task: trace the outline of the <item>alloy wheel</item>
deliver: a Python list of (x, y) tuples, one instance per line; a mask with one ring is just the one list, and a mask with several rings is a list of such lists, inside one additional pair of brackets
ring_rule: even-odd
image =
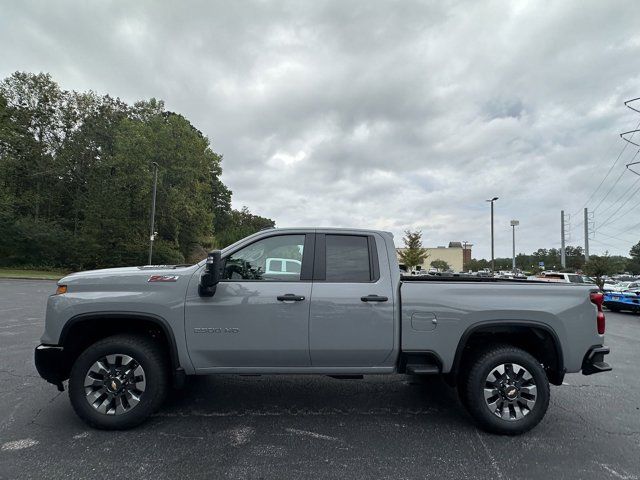
[(485, 381), (484, 396), (487, 407), (495, 416), (507, 421), (517, 421), (529, 414), (534, 407), (537, 397), (537, 388), (534, 378), (526, 368), (516, 363), (504, 363), (492, 368)]
[(139, 403), (146, 389), (146, 376), (143, 368), (135, 359), (125, 354), (117, 353), (115, 354), (107, 355), (97, 360), (90, 368), (85, 377), (84, 386), (87, 401), (97, 412), (108, 415), (119, 415), (129, 412)]

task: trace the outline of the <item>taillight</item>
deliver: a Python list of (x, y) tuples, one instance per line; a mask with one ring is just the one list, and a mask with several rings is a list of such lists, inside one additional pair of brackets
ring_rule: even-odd
[(592, 292), (590, 295), (590, 299), (592, 303), (594, 303), (597, 307), (597, 326), (598, 334), (604, 334), (606, 325), (605, 324), (605, 316), (602, 307), (604, 299), (604, 294), (600, 292)]

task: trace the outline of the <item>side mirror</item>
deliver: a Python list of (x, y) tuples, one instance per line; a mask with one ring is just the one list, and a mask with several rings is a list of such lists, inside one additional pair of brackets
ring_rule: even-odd
[(216, 289), (221, 277), (221, 273), (222, 263), (220, 250), (216, 250), (208, 253), (204, 271), (201, 276), (200, 279), (198, 291), (200, 296), (211, 297), (215, 294)]

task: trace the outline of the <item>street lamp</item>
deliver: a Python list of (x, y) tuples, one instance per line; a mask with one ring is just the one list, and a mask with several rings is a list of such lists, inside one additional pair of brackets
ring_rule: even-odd
[(512, 248), (513, 248), (512, 253), (512, 270), (515, 276), (516, 270), (516, 263), (515, 242), (515, 227), (519, 225), (519, 221), (517, 220), (511, 220), (510, 224), (512, 228), (512, 241), (513, 239)]
[(150, 224), (150, 240), (148, 260), (148, 264), (151, 265), (152, 261), (153, 243), (157, 232), (155, 232), (155, 217), (156, 201), (157, 181), (158, 163), (152, 162), (154, 169), (154, 180), (152, 198), (152, 206)]
[(494, 202), (498, 200), (499, 197), (494, 197), (486, 201), (491, 203), (491, 269), (493, 273), (495, 270), (494, 246)]

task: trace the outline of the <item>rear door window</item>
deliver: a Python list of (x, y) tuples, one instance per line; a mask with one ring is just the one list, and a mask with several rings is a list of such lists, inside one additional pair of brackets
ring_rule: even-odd
[(326, 281), (333, 282), (370, 282), (372, 277), (368, 238), (366, 236), (344, 235), (326, 235)]

